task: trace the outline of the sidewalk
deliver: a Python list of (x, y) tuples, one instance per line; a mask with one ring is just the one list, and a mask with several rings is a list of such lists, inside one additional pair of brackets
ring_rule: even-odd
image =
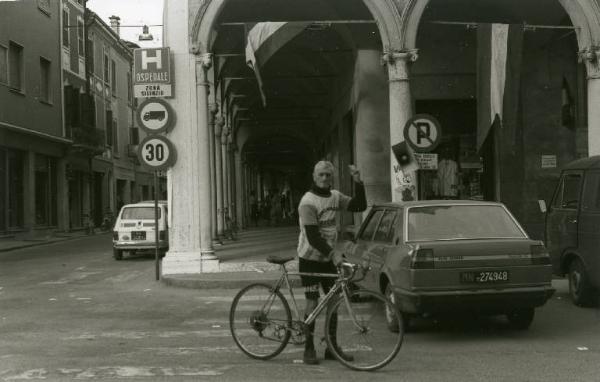
[[(201, 289), (223, 288), (238, 289), (254, 282), (262, 282), (271, 283), (276, 281), (280, 276), (280, 266), (266, 262), (267, 256), (296, 256), (296, 252), (299, 230), (298, 226), (286, 226), (284, 227), (265, 227), (251, 228), (240, 232), (237, 241), (226, 240), (222, 245), (215, 246), (215, 255), (220, 259), (219, 272), (211, 273), (166, 275), (161, 278), (162, 282), (171, 286)], [(286, 266), (288, 270), (297, 270), (297, 261), (292, 260)], [(296, 277), (291, 277), (292, 284), (297, 287), (300, 280)]]
[[(78, 231), (70, 232), (58, 232), (45, 236), (28, 239), (24, 239), (10, 236), (0, 238), (0, 252), (5, 252), (25, 248), (43, 245), (58, 242), (80, 238), (93, 235), (88, 235), (82, 230)], [(94, 235), (102, 235), (109, 234), (109, 232), (98, 232)]]

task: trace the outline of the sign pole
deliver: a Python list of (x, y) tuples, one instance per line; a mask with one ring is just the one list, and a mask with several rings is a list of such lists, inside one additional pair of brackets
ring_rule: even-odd
[(155, 232), (155, 277), (157, 281), (160, 279), (159, 273), (159, 233), (160, 235), (159, 226), (159, 220), (158, 199), (159, 195), (158, 186), (158, 170), (154, 170), (154, 210)]

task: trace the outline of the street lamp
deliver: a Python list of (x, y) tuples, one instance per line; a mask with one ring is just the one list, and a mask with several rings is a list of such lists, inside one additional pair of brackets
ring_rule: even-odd
[(149, 32), (149, 28), (147, 25), (143, 25), (143, 30), (142, 34), (139, 35), (139, 41), (152, 41), (153, 39), (152, 33), (151, 35)]

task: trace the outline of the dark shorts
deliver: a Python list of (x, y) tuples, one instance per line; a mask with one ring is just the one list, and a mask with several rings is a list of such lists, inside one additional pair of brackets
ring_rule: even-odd
[[(318, 299), (320, 295), (319, 292), (319, 285), (323, 289), (324, 293), (327, 294), (335, 282), (335, 278), (310, 276), (301, 275), (301, 283), (305, 290), (305, 297), (308, 299)], [(299, 272), (304, 273), (325, 273), (337, 275), (337, 270), (332, 261), (324, 262), (315, 261), (299, 258)]]

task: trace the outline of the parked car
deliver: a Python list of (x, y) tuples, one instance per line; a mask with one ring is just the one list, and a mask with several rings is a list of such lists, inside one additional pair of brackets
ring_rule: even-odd
[[(407, 330), (411, 317), (418, 315), (433, 315), (459, 311), (472, 311), (483, 314), (505, 314), (511, 326), (517, 329), (527, 329), (533, 321), (535, 308), (543, 305), (554, 293), (551, 283), (552, 273), (549, 255), (543, 243), (530, 238), (503, 204), (492, 202), (447, 200), (438, 200), (383, 204), (374, 206), (352, 240), (340, 242), (337, 248), (345, 252), (350, 261), (368, 262), (372, 269), (361, 283), (363, 287), (381, 291), (394, 302), (402, 313)], [(391, 330), (397, 329), (398, 322), (387, 322)]]
[[(113, 255), (116, 260), (122, 260), (124, 251), (132, 254), (139, 251), (147, 251), (155, 249), (155, 240), (156, 238), (154, 201), (145, 201), (134, 204), (128, 204), (123, 206), (120, 211), (113, 229)], [(158, 206), (158, 221), (159, 243), (159, 250), (162, 257), (169, 247), (168, 230), (168, 214), (167, 203), (164, 201), (159, 201)]]
[(600, 255), (597, 250), (600, 246), (600, 156), (595, 156), (571, 162), (563, 168), (560, 179), (551, 201), (547, 207), (541, 200), (542, 211), (546, 212), (545, 237), (546, 246), (550, 252), (554, 273), (560, 276), (568, 275), (570, 296), (576, 305), (585, 306), (592, 305), (598, 301), (600, 286)]

